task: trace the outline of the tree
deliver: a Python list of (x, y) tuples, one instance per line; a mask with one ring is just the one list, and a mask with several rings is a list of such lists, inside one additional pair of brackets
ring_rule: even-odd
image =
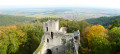
[(106, 36), (105, 30), (106, 31), (104, 27), (100, 25), (96, 25), (92, 26), (89, 30), (88, 35), (87, 33), (88, 45), (92, 47), (93, 39), (94, 41), (93, 37), (96, 36)]
[(81, 41), (82, 47), (88, 47), (88, 42), (87, 35), (89, 31), (90, 27), (86, 27), (82, 33), (81, 32), (82, 37), (81, 35)]
[(25, 41), (22, 45), (25, 45), (20, 47), (22, 48), (19, 50), (21, 54), (31, 54), (36, 50), (39, 45), (41, 41), (42, 35), (43, 35), (42, 24), (37, 22), (33, 24), (28, 24), (30, 23), (26, 24), (18, 24), (17, 27), (22, 30), (22, 31), (26, 33), (27, 41), (26, 39), (26, 43)]
[(99, 54), (105, 53), (109, 53), (110, 50), (106, 51), (104, 50), (109, 49), (110, 49), (110, 44), (108, 40), (107, 41), (108, 35), (106, 33), (108, 32), (106, 30), (103, 26), (99, 25), (95, 25), (90, 28), (88, 33), (87, 36), (89, 49), (93, 50), (90, 52), (93, 54), (95, 53), (96, 54), (100, 53)]
[(120, 27), (116, 27), (112, 28), (109, 32), (110, 39), (113, 51), (112, 49), (112, 52), (113, 54), (117, 54), (115, 53), (120, 52)]
[(91, 52), (91, 49), (88, 49), (88, 43), (87, 34), (89, 31), (90, 27), (86, 27), (82, 33), (81, 31), (81, 38), (80, 36), (81, 40), (80, 39), (81, 46), (79, 50), (79, 53), (82, 54), (87, 54)]
[(67, 27), (67, 32), (71, 33), (72, 32), (79, 30), (80, 30), (79, 23), (75, 21), (74, 21), (62, 20), (64, 21), (60, 21), (60, 27)]
[(120, 24), (118, 23), (120, 23), (118, 19), (115, 19), (112, 23), (112, 25), (108, 28), (111, 29), (115, 27), (120, 27)]
[(25, 33), (20, 30), (15, 26), (10, 26), (4, 27), (5, 26), (1, 27), (0, 28), (0, 32), (1, 30), (0, 37), (1, 38), (0, 41), (1, 45), (0, 48), (0, 52), (1, 54), (5, 54), (16, 53), (19, 49), (19, 45), (21, 45), (24, 41), (25, 43), (26, 38)]
[(32, 24), (27, 23), (29, 24), (20, 24), (9, 26), (0, 26), (0, 54), (32, 54), (36, 49), (39, 45), (43, 34), (42, 25), (41, 23), (37, 22)]
[(105, 38), (101, 36), (95, 36), (94, 39), (93, 44), (93, 48), (94, 54), (110, 54), (111, 47), (110, 42), (111, 41), (109, 41)]
[(73, 21), (69, 21), (67, 25), (67, 29), (69, 29), (67, 31), (69, 32), (73, 32), (79, 30), (80, 28), (78, 22)]
[(90, 27), (92, 25), (90, 24), (89, 23), (85, 21), (81, 21), (79, 24), (80, 28), (80, 32), (83, 32), (86, 27)]

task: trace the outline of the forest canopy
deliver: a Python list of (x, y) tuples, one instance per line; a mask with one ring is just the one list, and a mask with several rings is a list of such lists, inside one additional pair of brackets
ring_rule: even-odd
[(120, 22), (120, 16), (111, 16), (109, 17), (104, 17), (94, 18), (84, 20), (87, 21), (87, 22), (95, 25), (98, 24), (102, 25), (106, 28), (113, 23), (111, 22), (114, 21), (116, 19), (118, 19)]
[[(120, 27), (119, 18), (120, 17), (116, 16), (116, 20), (111, 17), (110, 19), (108, 18), (106, 18), (103, 20), (107, 19), (109, 20), (104, 22), (107, 23), (105, 25), (101, 23), (99, 24), (99, 20), (97, 25), (94, 25), (94, 23), (93, 24), (86, 21), (77, 22), (77, 21), (72, 20), (68, 20), (60, 18), (45, 18), (33, 20), (29, 21), (32, 23), (18, 23), (13, 25), (7, 26), (0, 26), (0, 54), (33, 54), (33, 53), (37, 48), (39, 45), (40, 44), (43, 33), (43, 27), (42, 23), (49, 20), (59, 20), (60, 24), (60, 27), (67, 27), (67, 32), (71, 33), (72, 32), (77, 31), (75, 30), (80, 30), (80, 40), (81, 38), (80, 42), (80, 46), (81, 46), (79, 49), (79, 53), (82, 54), (119, 54), (120, 52)], [(99, 18), (98, 19), (94, 20), (93, 22), (96, 22)], [(101, 19), (103, 19), (104, 18), (100, 18)], [(100, 22), (103, 22), (102, 20)], [(110, 20), (112, 21), (109, 21)]]

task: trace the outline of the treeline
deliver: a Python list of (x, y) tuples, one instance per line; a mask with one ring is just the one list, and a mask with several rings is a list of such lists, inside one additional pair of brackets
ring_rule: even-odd
[(13, 24), (22, 23), (29, 23), (36, 18), (25, 17), (21, 16), (17, 16), (7, 15), (0, 15), (0, 26), (8, 26)]
[(34, 21), (33, 22), (39, 21), (40, 23), (45, 22), (49, 20), (59, 20), (60, 24), (60, 27), (67, 27), (67, 32), (69, 32), (70, 33), (78, 30), (83, 31), (84, 28), (88, 26), (90, 26), (92, 25), (88, 23), (85, 21), (81, 21), (79, 24), (77, 21), (64, 19), (62, 18), (40, 18), (42, 19), (37, 19)]
[(106, 29), (111, 23), (112, 25), (112, 21), (115, 21), (113, 20), (118, 19), (120, 22), (120, 16), (112, 16), (110, 17), (104, 17), (96, 18), (88, 19), (84, 20), (87, 21), (87, 22), (95, 25), (99, 24), (104, 26)]
[[(32, 21), (33, 23), (37, 21), (41, 22), (41, 23), (45, 22), (49, 20), (53, 20), (58, 21), (56, 20), (62, 21), (66, 19), (60, 18), (40, 18), (42, 19), (37, 19)], [(66, 21), (68, 21), (67, 19)]]

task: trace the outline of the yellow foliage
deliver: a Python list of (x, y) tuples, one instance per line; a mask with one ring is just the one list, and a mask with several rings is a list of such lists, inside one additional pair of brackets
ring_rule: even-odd
[(89, 46), (92, 46), (92, 42), (94, 41), (93, 37), (96, 36), (100, 36), (104, 37), (108, 35), (104, 32), (106, 32), (106, 29), (101, 25), (95, 25), (90, 28), (88, 33), (87, 36)]
[(1, 26), (0, 29), (1, 33), (9, 31), (16, 30), (18, 28), (15, 26)]
[(0, 35), (2, 32), (3, 31), (0, 31)]
[[(8, 37), (12, 36), (12, 38), (14, 38), (18, 37), (19, 38), (25, 36), (25, 33), (21, 31), (23, 30), (17, 29), (17, 28), (14, 24), (13, 26), (0, 26), (0, 40), (2, 40), (4, 38), (1, 39), (1, 37), (4, 37), (6, 39), (10, 39)], [(20, 39), (19, 39), (20, 41), (22, 40)]]

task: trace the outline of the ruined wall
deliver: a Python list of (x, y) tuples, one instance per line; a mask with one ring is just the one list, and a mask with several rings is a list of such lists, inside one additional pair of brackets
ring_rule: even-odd
[(80, 34), (79, 30), (77, 31), (75, 31), (74, 34), (74, 42), (73, 40), (75, 48), (76, 52), (75, 50), (76, 54), (78, 54), (78, 52), (80, 45)]
[(50, 54), (65, 54), (66, 52), (64, 51), (69, 50), (73, 50), (73, 53), (70, 54), (78, 54), (78, 50), (80, 37), (79, 38), (80, 33), (81, 32), (77, 31), (74, 33), (67, 33), (66, 29), (68, 28), (64, 27), (62, 27), (59, 31), (59, 21), (50, 20), (48, 21), (43, 23), (44, 34), (41, 42), (39, 47), (38, 48), (33, 54), (46, 54), (48, 51), (52, 53)]
[[(58, 33), (57, 32), (53, 34), (53, 38), (52, 38), (50, 33), (49, 32), (47, 33), (46, 31), (45, 36), (45, 42), (47, 43), (47, 47), (46, 45), (47, 49), (45, 50), (50, 49), (52, 52), (52, 54), (65, 54), (65, 50), (69, 50), (70, 48), (68, 46), (69, 43), (73, 41), (73, 39), (74, 35), (72, 34), (70, 34)], [(72, 44), (72, 46), (73, 46), (73, 45)], [(71, 46), (71, 48), (72, 48), (72, 47)]]

